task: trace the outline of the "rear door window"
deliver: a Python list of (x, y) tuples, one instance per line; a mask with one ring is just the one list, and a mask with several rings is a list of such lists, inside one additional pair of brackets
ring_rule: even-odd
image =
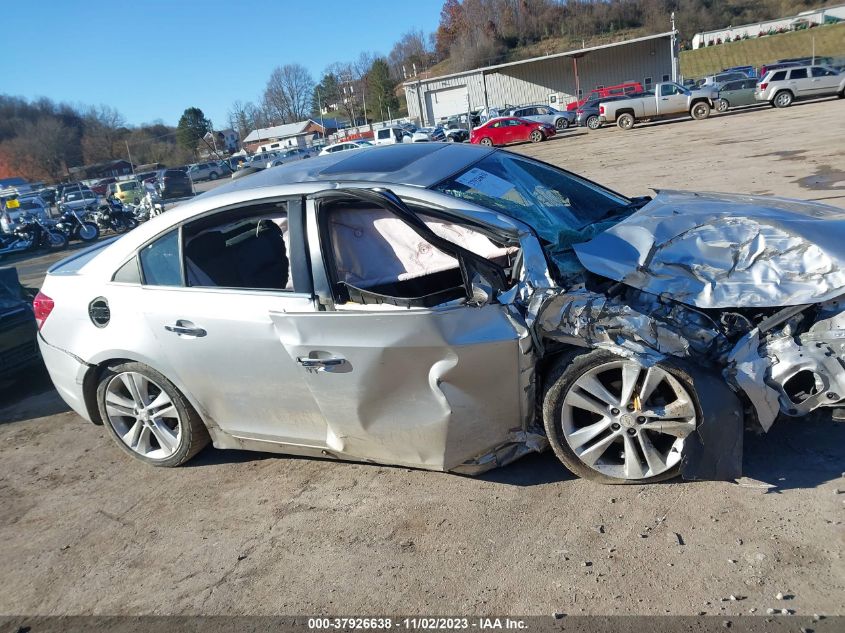
[(139, 252), (144, 284), (155, 286), (183, 286), (179, 249), (179, 236), (178, 229), (174, 229), (150, 244), (142, 248)]
[(832, 76), (836, 74), (832, 71), (824, 68), (818, 67), (814, 67), (810, 70), (813, 77), (819, 77)]

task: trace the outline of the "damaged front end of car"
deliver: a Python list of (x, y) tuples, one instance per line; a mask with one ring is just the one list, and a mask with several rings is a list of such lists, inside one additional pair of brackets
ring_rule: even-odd
[[(691, 378), (701, 412), (694, 432), (687, 436), (682, 450), (681, 473), (685, 479), (734, 479), (742, 474), (742, 434), (745, 427), (767, 432), (778, 415), (802, 416), (820, 407), (839, 407), (845, 395), (845, 310), (841, 296), (845, 290), (838, 239), (845, 227), (845, 212), (823, 205), (749, 196), (707, 195), (664, 192), (636, 213), (587, 242), (574, 245), (574, 251), (586, 271), (577, 284), (571, 276), (558, 287), (538, 289), (524, 312), (545, 355), (563, 346), (602, 349), (646, 368), (663, 363), (683, 368)], [(571, 257), (562, 254), (567, 267), (571, 268)], [(550, 250), (550, 260), (562, 256)]]

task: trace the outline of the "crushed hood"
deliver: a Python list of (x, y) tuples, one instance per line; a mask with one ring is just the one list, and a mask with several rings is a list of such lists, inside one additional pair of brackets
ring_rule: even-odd
[(660, 191), (654, 200), (624, 220), (586, 242), (573, 247), (581, 264), (589, 271), (624, 283), (635, 288), (700, 308), (771, 307), (814, 303), (831, 299), (845, 293), (845, 210), (821, 204), (771, 197), (714, 193), (701, 194), (676, 191)]

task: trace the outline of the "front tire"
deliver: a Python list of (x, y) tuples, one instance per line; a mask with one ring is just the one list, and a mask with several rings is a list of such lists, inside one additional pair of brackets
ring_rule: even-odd
[(211, 172), (209, 175), (209, 180), (215, 180), (218, 178), (218, 174), (215, 172)]
[(591, 130), (596, 130), (601, 127), (601, 123), (600, 119), (598, 115), (592, 115), (587, 118), (586, 123), (586, 127)]
[(707, 103), (703, 101), (696, 103), (691, 107), (690, 112), (691, 117), (696, 120), (702, 120), (706, 119), (710, 116), (711, 110), (710, 105)]
[(529, 140), (533, 143), (538, 143), (544, 140), (544, 134), (538, 130), (535, 130), (530, 133)]
[(92, 242), (98, 239), (100, 235), (100, 229), (94, 222), (83, 222), (79, 229), (78, 235), (81, 240), (85, 242)]
[(101, 376), (97, 391), (97, 403), (101, 417), (113, 440), (129, 455), (148, 464), (161, 467), (176, 467), (188, 461), (209, 443), (208, 431), (197, 413), (175, 386), (163, 375), (142, 363), (128, 362), (108, 368)]
[(635, 361), (623, 358), (603, 350), (578, 351), (562, 357), (547, 381), (543, 402), (543, 418), (547, 436), (556, 455), (569, 470), (580, 477), (607, 484), (637, 484), (658, 482), (676, 477), (680, 470), (681, 454), (685, 438), (694, 431), (701, 416), (691, 379), (679, 368), (667, 363), (645, 368)]
[(66, 235), (59, 231), (48, 231), (48, 245), (51, 250), (63, 250), (68, 247), (69, 241)]
[(793, 102), (794, 98), (791, 92), (787, 90), (784, 90), (777, 93), (774, 98), (772, 104), (777, 108), (785, 108), (790, 106)]

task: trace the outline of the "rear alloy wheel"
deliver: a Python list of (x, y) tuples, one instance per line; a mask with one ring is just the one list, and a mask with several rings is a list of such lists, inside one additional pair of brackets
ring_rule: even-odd
[(529, 140), (533, 143), (538, 143), (544, 140), (544, 135), (539, 130), (535, 130), (530, 133)]
[(647, 483), (669, 479), (678, 475), (685, 438), (695, 431), (699, 412), (689, 378), (679, 369), (667, 364), (660, 364), (647, 368), (632, 360), (619, 357), (603, 350), (578, 352), (561, 360), (558, 371), (551, 376), (543, 401), (543, 417), (548, 438), (558, 458), (576, 475), (599, 482), (612, 484)]
[(708, 103), (701, 101), (693, 105), (690, 111), (691, 117), (696, 120), (700, 120), (707, 119), (711, 113), (711, 109)]
[(587, 118), (586, 123), (586, 127), (591, 130), (595, 130), (601, 128), (601, 123), (600, 119), (598, 115), (592, 115)]
[(555, 127), (557, 131), (565, 130), (569, 128), (569, 123), (568, 119), (562, 117), (555, 120)]
[(218, 174), (215, 172), (211, 172), (209, 175), (209, 180), (215, 180), (218, 178)]
[(785, 90), (777, 93), (773, 100), (773, 105), (778, 108), (785, 108), (790, 106), (793, 102), (794, 98), (791, 92)]
[(201, 450), (210, 441), (207, 430), (197, 414), (174, 385), (161, 374), (141, 363), (130, 362), (115, 366), (107, 370), (101, 378), (97, 391), (97, 400), (100, 414), (107, 428), (118, 445), (132, 456), (152, 465), (168, 467), (181, 465)]
[(617, 119), (617, 126), (621, 129), (625, 130), (629, 130), (633, 128), (635, 121), (634, 116), (628, 113), (622, 113)]
[(480, 140), (480, 144), (481, 144), (489, 147), (494, 145), (491, 139), (487, 137), (485, 137)]
[(721, 113), (722, 113), (726, 112), (730, 107), (730, 103), (726, 100), (723, 99), (718, 102), (717, 111)]

